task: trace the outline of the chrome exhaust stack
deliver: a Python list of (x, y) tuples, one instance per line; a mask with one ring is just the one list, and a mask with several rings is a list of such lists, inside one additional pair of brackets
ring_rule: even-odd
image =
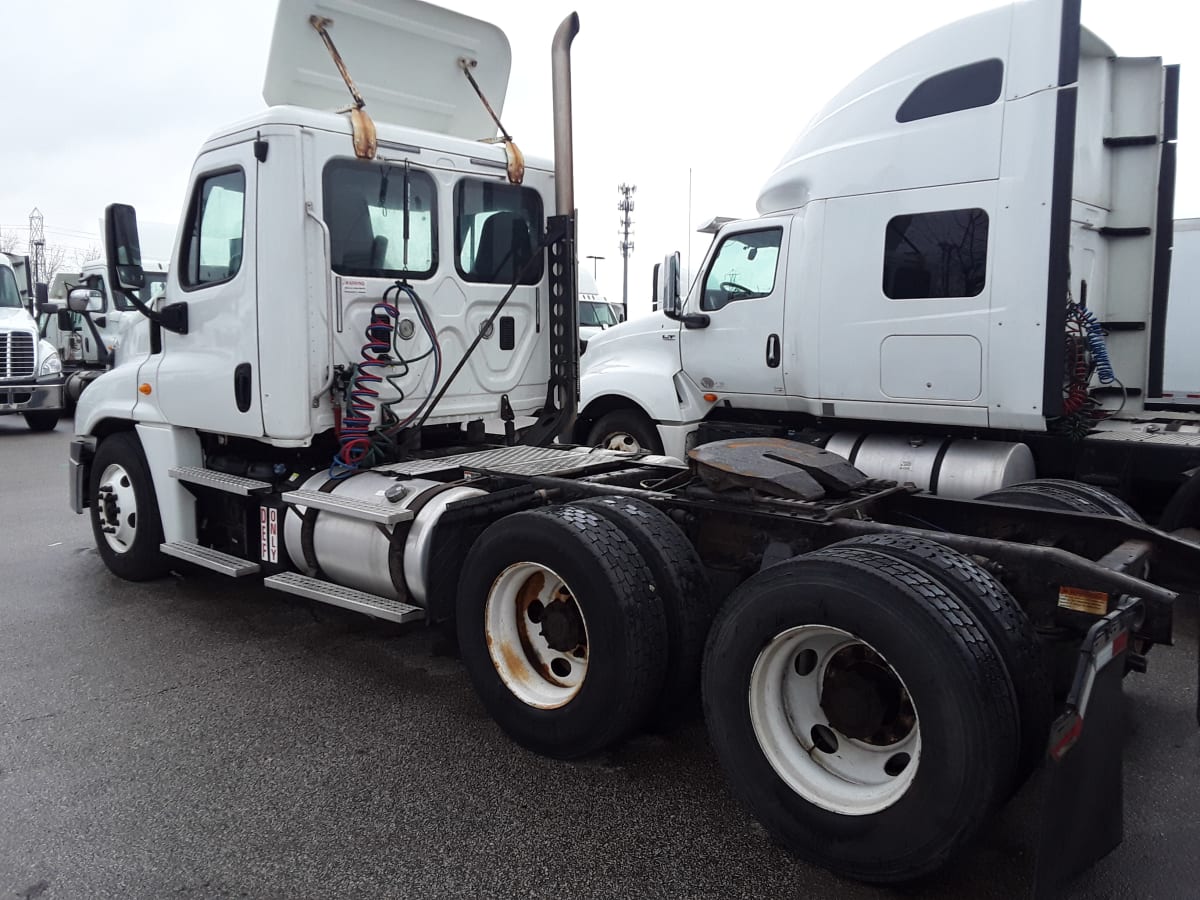
[(554, 145), (557, 215), (570, 215), (574, 214), (572, 112), (570, 47), (579, 30), (578, 13), (573, 12), (562, 21), (556, 32), (552, 44), (552, 94), (554, 129)]

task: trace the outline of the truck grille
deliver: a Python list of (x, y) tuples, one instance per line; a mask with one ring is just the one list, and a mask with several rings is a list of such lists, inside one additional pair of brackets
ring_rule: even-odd
[(33, 378), (35, 362), (34, 341), (32, 334), (23, 332), (0, 333), (0, 378)]

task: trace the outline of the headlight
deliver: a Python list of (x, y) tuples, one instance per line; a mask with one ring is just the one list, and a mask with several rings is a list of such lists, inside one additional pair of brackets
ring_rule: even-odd
[(62, 372), (62, 363), (58, 352), (55, 351), (46, 356), (41, 365), (38, 372), (39, 376), (44, 376), (57, 374)]

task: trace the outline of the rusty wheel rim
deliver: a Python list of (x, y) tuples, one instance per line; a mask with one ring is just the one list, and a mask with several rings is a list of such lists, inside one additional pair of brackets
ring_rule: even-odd
[(792, 790), (816, 806), (844, 815), (868, 815), (890, 807), (908, 791), (917, 772), (921, 750), (921, 734), (916, 708), (901, 677), (875, 648), (845, 630), (822, 625), (792, 627), (775, 636), (759, 654), (751, 674), (748, 699), (755, 738), (773, 769)]
[(564, 580), (550, 568), (534, 562), (520, 562), (509, 566), (494, 581), (485, 606), (485, 636), (492, 663), (505, 686), (523, 703), (540, 709), (554, 709), (566, 705), (579, 693), (586, 677), (588, 665), (588, 641), (586, 621), (572, 592)]

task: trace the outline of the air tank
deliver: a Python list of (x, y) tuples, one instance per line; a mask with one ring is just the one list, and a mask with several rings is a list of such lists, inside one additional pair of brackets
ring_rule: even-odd
[(940, 496), (961, 499), (971, 499), (1013, 483), (1030, 480), (1036, 477), (1035, 463), (1029, 447), (1023, 443), (910, 435), (839, 432), (829, 438), (824, 448), (845, 458), (859, 470), (873, 478), (913, 483), (917, 487)]

